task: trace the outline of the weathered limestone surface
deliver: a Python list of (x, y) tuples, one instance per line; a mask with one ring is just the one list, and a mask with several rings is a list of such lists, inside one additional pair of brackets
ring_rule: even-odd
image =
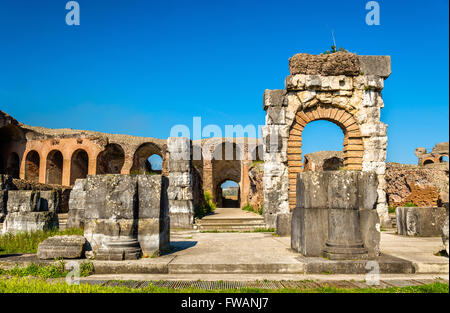
[(444, 223), (441, 230), (441, 235), (444, 247), (447, 253), (448, 256), (449, 254), (449, 219), (447, 218)]
[(286, 79), (285, 90), (265, 90), (264, 95), (264, 102), (263, 106), (266, 111), (266, 122), (262, 130), (262, 134), (265, 152), (264, 159), (264, 216), (268, 227), (276, 227), (278, 215), (289, 213), (295, 206), (296, 174), (304, 170), (304, 161), (301, 154), (302, 130), (310, 122), (316, 120), (328, 120), (338, 125), (344, 133), (344, 167), (351, 170), (359, 170), (376, 173), (378, 177), (378, 191), (377, 211), (382, 225), (388, 226), (391, 222), (389, 217), (385, 191), (385, 179), (387, 139), (387, 125), (380, 121), (380, 111), (384, 104), (381, 94), (385, 80), (390, 74), (390, 56), (359, 56), (349, 53), (338, 52), (328, 55), (320, 55), (298, 54), (290, 59), (289, 66), (291, 74)]
[(83, 258), (86, 246), (86, 241), (85, 237), (77, 235), (71, 236), (57, 236), (51, 237), (38, 244), (38, 250), (37, 255), (39, 259), (53, 259), (57, 258), (72, 259)]
[(85, 220), (84, 235), (88, 241), (91, 249), (96, 253), (96, 259), (107, 260), (125, 260), (138, 258), (141, 254), (148, 255), (155, 255), (168, 248), (170, 228), (166, 193), (167, 189), (166, 179), (159, 175), (98, 175), (87, 177), (85, 189), (86, 195), (84, 216)]
[(84, 228), (84, 221), (85, 223), (84, 217), (86, 205), (86, 187), (87, 179), (77, 179), (70, 194), (69, 202), (69, 206), (68, 219), (67, 224), (68, 228)]
[(176, 137), (172, 137), (167, 140), (167, 144), (169, 155), (168, 165), (169, 169), (168, 181), (169, 185), (167, 192), (169, 204), (169, 211), (171, 227), (178, 228), (191, 228), (194, 222), (193, 186), (192, 164), (191, 157), (191, 142), (188, 138)]
[(441, 236), (441, 231), (446, 221), (448, 221), (448, 211), (446, 208), (430, 207), (396, 207), (397, 227), (397, 231), (399, 235), (412, 236), (426, 237)]
[(12, 183), (12, 177), (8, 175), (0, 175), (0, 223), (3, 222), (6, 216), (7, 212), (7, 210), (8, 190), (11, 189)]
[(307, 172), (298, 174), (297, 185), (297, 207), (293, 210), (291, 232), (291, 247), (305, 256), (320, 256), (324, 255), (331, 259), (355, 259), (375, 258), (379, 253), (379, 246), (380, 236), (377, 227), (379, 223), (378, 215), (375, 209), (378, 195), (377, 190), (377, 175), (371, 172), (349, 171), (329, 171), (325, 172)]
[(50, 229), (58, 226), (57, 214), (55, 210), (55, 203), (50, 201), (55, 201), (51, 193), (43, 196), (50, 196), (47, 198), (41, 198), (41, 192), (32, 190), (28, 191), (18, 190), (8, 190), (7, 215), (3, 225), (3, 233), (10, 232), (16, 232), (42, 230)]

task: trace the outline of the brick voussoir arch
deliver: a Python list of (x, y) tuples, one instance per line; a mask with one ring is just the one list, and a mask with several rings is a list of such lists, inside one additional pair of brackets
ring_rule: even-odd
[(362, 170), (362, 165), (364, 149), (363, 142), (358, 124), (352, 114), (343, 109), (332, 107), (326, 107), (318, 106), (304, 111), (297, 112), (289, 133), (287, 154), (289, 178), (289, 205), (292, 210), (295, 206), (296, 198), (296, 177), (298, 173), (303, 171), (302, 152), (302, 133), (304, 128), (308, 123), (319, 120), (326, 120), (331, 122), (340, 127), (344, 134), (343, 150), (344, 154), (344, 164), (345, 168), (353, 170)]

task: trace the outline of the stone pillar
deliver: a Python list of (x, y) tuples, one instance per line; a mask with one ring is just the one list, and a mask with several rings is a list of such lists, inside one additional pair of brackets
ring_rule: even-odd
[(47, 155), (43, 156), (44, 155), (39, 154), (40, 156), (39, 173), (39, 177), (38, 182), (44, 184), (46, 183), (46, 170), (47, 164), (46, 159), (47, 161)]
[(379, 252), (379, 242), (380, 238), (377, 226), (379, 220), (376, 213), (377, 193), (377, 175), (372, 172), (350, 171), (327, 171), (325, 172), (307, 172), (298, 174), (297, 185), (297, 206), (294, 210), (292, 220), (291, 247), (306, 256), (324, 256), (330, 259), (360, 259), (375, 258)]
[(150, 256), (161, 253), (169, 248), (170, 242), (170, 224), (168, 203), (167, 194), (168, 180), (166, 177), (158, 175), (137, 175), (139, 209), (138, 216), (138, 240), (142, 249), (144, 256)]
[(86, 187), (87, 179), (78, 179), (75, 183), (70, 193), (69, 204), (69, 208), (67, 226), (69, 228), (84, 228), (85, 217), (86, 199)]
[(63, 167), (62, 180), (62, 184), (65, 186), (70, 186), (71, 165), (71, 160), (70, 158), (68, 159), (64, 157), (63, 162)]
[(100, 260), (124, 260), (137, 259), (141, 254), (141, 249), (137, 239), (138, 217), (138, 209), (137, 186), (136, 177), (128, 175), (97, 175), (93, 176), (88, 176), (86, 183), (86, 199), (84, 235), (91, 246), (92, 250), (96, 253), (96, 258)]
[(245, 206), (249, 201), (250, 184), (249, 173), (249, 162), (247, 158), (248, 154), (247, 151), (245, 157), (241, 162), (241, 176), (240, 191), (241, 197), (240, 206), (241, 208)]
[(191, 228), (194, 222), (193, 188), (192, 174), (191, 147), (192, 147), (191, 142), (188, 138), (176, 137), (170, 137), (167, 141), (169, 155), (168, 166), (169, 171), (168, 178), (168, 182), (169, 186), (167, 191), (168, 195), (169, 206), (170, 226), (176, 228)]
[(277, 224), (278, 215), (285, 215), (290, 213), (288, 198), (289, 190), (289, 183), (287, 159), (289, 128), (286, 124), (285, 115), (285, 107), (287, 102), (284, 99), (285, 92), (282, 90), (266, 90), (264, 94), (264, 108), (267, 112), (266, 117), (266, 124), (262, 129), (264, 153), (264, 173), (263, 180), (264, 192), (263, 213), (266, 223), (269, 228), (276, 228)]
[(207, 191), (211, 193), (211, 195), (214, 195), (213, 179), (212, 160), (211, 160), (204, 158), (203, 161), (203, 187), (204, 191)]

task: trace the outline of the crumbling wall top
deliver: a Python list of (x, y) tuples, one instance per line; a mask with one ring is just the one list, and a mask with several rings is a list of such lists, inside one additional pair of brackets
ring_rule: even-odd
[(343, 75), (347, 76), (370, 75), (374, 75), (386, 78), (391, 74), (391, 63), (390, 56), (360, 56), (353, 53), (343, 52), (338, 52), (330, 54), (314, 55), (304, 53), (300, 53), (295, 55), (289, 59), (289, 68), (291, 75), (301, 74), (308, 75), (336, 76)]

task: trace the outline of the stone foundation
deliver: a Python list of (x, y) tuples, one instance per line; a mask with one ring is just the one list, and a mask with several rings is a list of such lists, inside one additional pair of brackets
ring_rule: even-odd
[(320, 256), (325, 256), (330, 259), (364, 259), (378, 257), (380, 236), (377, 226), (379, 219), (376, 210), (377, 196), (377, 174), (369, 172), (349, 171), (329, 171), (327, 172), (307, 172), (298, 174), (297, 185), (297, 206), (292, 213), (291, 240), (291, 247), (305, 256), (315, 257)]
[(149, 256), (158, 254), (162, 251), (168, 249), (170, 240), (170, 226), (167, 201), (167, 179), (159, 175), (97, 175), (87, 177), (85, 188), (84, 234), (92, 250), (96, 253), (96, 258), (102, 260), (123, 260), (136, 259), (142, 254)]
[(27, 191), (19, 190), (8, 190), (7, 210), (7, 214), (3, 224), (3, 233), (12, 232), (25, 232), (41, 230), (47, 230), (58, 227), (58, 220), (56, 210), (58, 201), (55, 194), (51, 192), (47, 193), (43, 193), (41, 199), (41, 192), (32, 190)]

